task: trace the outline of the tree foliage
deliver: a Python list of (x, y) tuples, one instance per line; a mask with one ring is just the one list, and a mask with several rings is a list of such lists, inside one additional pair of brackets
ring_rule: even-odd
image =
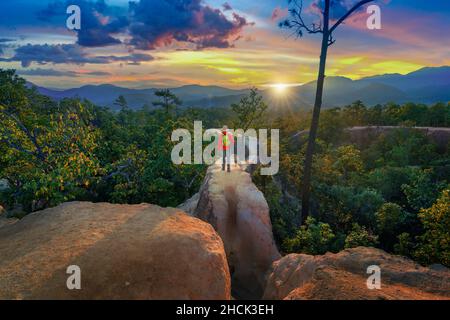
[[(443, 257), (449, 251), (447, 247), (439, 247), (436, 242), (442, 243), (447, 234), (437, 232), (437, 223), (432, 225), (421, 218), (419, 212), (432, 206), (437, 200), (441, 192), (448, 187), (450, 172), (450, 149), (440, 147), (425, 133), (403, 125), (407, 122), (419, 125), (447, 124), (450, 105), (438, 104), (427, 106), (408, 103), (403, 105), (389, 104), (368, 108), (359, 101), (349, 106), (322, 111), (316, 150), (313, 160), (313, 175), (311, 192), (311, 216), (315, 220), (304, 227), (299, 227), (298, 218), (293, 218), (290, 212), (299, 210), (299, 194), (305, 154), (305, 134), (298, 127), (306, 129), (311, 113), (299, 111), (296, 115), (279, 117), (274, 121), (281, 130), (280, 153), (280, 173), (273, 179), (276, 183), (267, 183), (255, 177), (255, 181), (268, 198), (277, 241), (283, 250), (290, 252), (314, 253), (328, 251), (336, 252), (345, 248), (361, 245), (378, 247), (388, 251), (414, 258), (424, 264), (435, 263), (444, 263)], [(347, 132), (347, 127), (368, 125), (394, 125), (399, 127), (371, 137), (362, 143), (356, 143)], [(325, 229), (324, 224), (334, 236), (323, 249), (315, 247), (307, 240), (313, 238), (314, 230)], [(280, 214), (284, 207), (289, 214)], [(431, 235), (438, 235), (437, 239), (432, 240)], [(435, 119), (430, 122), (431, 115)]]
[(450, 189), (446, 189), (442, 191), (441, 195), (435, 203), (429, 209), (422, 209), (419, 213), (419, 217), (424, 227), (425, 232), (419, 236), (420, 244), (415, 254), (420, 261), (425, 264), (440, 263), (449, 267), (450, 267)]
[(143, 110), (133, 111), (128, 108), (125, 99), (119, 97), (117, 102), (122, 108), (116, 113), (93, 105), (87, 101), (81, 101), (77, 99), (66, 99), (56, 102), (38, 93), (35, 89), (27, 87), (26, 83), (11, 70), (0, 70), (0, 177), (8, 180), (10, 188), (0, 193), (0, 201), (10, 209), (21, 207), (21, 214), (56, 205), (64, 201), (75, 200), (105, 201), (120, 203), (133, 203), (148, 202), (168, 206), (176, 206), (198, 190), (205, 171), (204, 166), (175, 166), (170, 159), (170, 154), (173, 144), (170, 139), (172, 131), (176, 128), (192, 129), (192, 123), (187, 115), (176, 115), (167, 112), (172, 106), (181, 102), (174, 96), (165, 92), (163, 96), (169, 104), (164, 104), (165, 110)]
[(258, 128), (261, 124), (262, 116), (268, 107), (264, 101), (262, 96), (258, 92), (257, 88), (250, 89), (250, 93), (242, 98), (239, 103), (232, 104), (231, 108), (235, 115), (237, 119), (234, 124), (234, 129), (242, 129), (245, 131), (250, 128)]

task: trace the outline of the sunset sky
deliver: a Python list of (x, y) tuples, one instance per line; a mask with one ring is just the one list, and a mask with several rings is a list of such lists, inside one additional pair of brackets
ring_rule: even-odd
[[(275, 83), (298, 84), (314, 80), (317, 70), (320, 36), (307, 34), (302, 38), (289, 37), (291, 31), (280, 29), (277, 24), (287, 16), (287, 0), (136, 0), (131, 4), (126, 0), (87, 1), (83, 0), (56, 1), (52, 0), (10, 0), (0, 2), (0, 68), (13, 68), (33, 83), (47, 87), (66, 88), (84, 85), (109, 83), (132, 88), (171, 87), (188, 84), (219, 85), (234, 88), (271, 85)], [(357, 13), (335, 33), (336, 43), (330, 48), (327, 72), (329, 76), (339, 75), (356, 79), (367, 76), (386, 73), (407, 73), (425, 66), (450, 65), (450, 0), (379, 0), (382, 17), (382, 30), (370, 30), (366, 28), (367, 13), (363, 10)], [(66, 7), (71, 4), (78, 4), (82, 9), (81, 31), (69, 31), (66, 27)], [(311, 4), (318, 0), (305, 1), (305, 14), (309, 22), (314, 18)], [(356, 1), (338, 0), (335, 15)]]

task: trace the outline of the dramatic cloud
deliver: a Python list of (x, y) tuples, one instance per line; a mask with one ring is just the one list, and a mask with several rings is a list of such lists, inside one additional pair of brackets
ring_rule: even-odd
[(27, 44), (16, 49), (14, 57), (8, 58), (2, 58), (0, 61), (20, 61), (23, 67), (28, 67), (33, 62), (43, 65), (48, 63), (57, 64), (65, 63), (82, 65), (87, 63), (94, 64), (105, 64), (115, 62), (122, 62), (130, 64), (138, 64), (143, 61), (150, 61), (154, 59), (151, 55), (135, 53), (124, 56), (90, 56), (81, 46), (74, 44), (69, 44), (51, 45), (47, 44), (41, 45), (37, 45)]
[(124, 32), (129, 23), (126, 14), (126, 9), (118, 7), (108, 6), (104, 0), (91, 1), (87, 0), (70, 0), (66, 1), (56, 1), (48, 4), (47, 8), (38, 13), (39, 20), (50, 21), (56, 17), (62, 17), (66, 18), (66, 8), (70, 5), (78, 5), (81, 10), (81, 17), (82, 25), (81, 30), (77, 30), (78, 40), (78, 45), (89, 47), (98, 47), (112, 45), (121, 43), (121, 41), (114, 36), (121, 32)]
[(78, 44), (84, 46), (90, 47), (103, 46), (121, 43), (120, 40), (112, 36), (125, 30), (128, 25), (128, 19), (124, 16), (114, 16), (112, 11), (105, 5), (104, 1), (99, 1), (94, 5), (87, 2), (83, 3), (80, 7), (81, 11), (82, 28), (78, 32)]
[(110, 75), (110, 73), (101, 71), (89, 71), (85, 72), (75, 71), (62, 71), (53, 69), (49, 69), (35, 68), (37, 69), (19, 70), (17, 72), (18, 74), (28, 76), (43, 76), (62, 77), (67, 76), (71, 77), (86, 76), (106, 76)]
[[(120, 44), (119, 34), (131, 37), (127, 44), (140, 49), (149, 50), (168, 45), (176, 41), (194, 44), (198, 50), (209, 47), (224, 48), (231, 47), (238, 38), (243, 27), (250, 24), (242, 17), (235, 13), (225, 14), (219, 9), (214, 9), (207, 5), (201, 0), (148, 0), (130, 1), (129, 8), (106, 5), (105, 0), (65, 0), (51, 2), (46, 8), (38, 13), (39, 20), (51, 21), (57, 17), (60, 21), (65, 15), (65, 10), (69, 4), (79, 5), (81, 12), (81, 19), (82, 23), (81, 30), (76, 31), (79, 45), (89, 47), (97, 47)], [(223, 11), (231, 11), (232, 7), (227, 2), (222, 5)]]
[(138, 2), (130, 2), (130, 10), (132, 14), (129, 30), (132, 37), (130, 44), (140, 49), (153, 49), (171, 44), (176, 41), (181, 42), (192, 43), (199, 49), (211, 47), (222, 48), (232, 47), (234, 41), (238, 39), (241, 31), (243, 27), (249, 25), (245, 18), (233, 13), (232, 18), (228, 18), (218, 9), (214, 9), (206, 5), (200, 0), (186, 0), (182, 1), (174, 0), (162, 0), (158, 1), (150, 0), (141, 0)]

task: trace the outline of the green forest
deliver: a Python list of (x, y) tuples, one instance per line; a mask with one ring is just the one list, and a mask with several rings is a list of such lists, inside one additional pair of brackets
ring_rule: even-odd
[[(255, 88), (238, 104), (225, 108), (204, 109), (184, 108), (181, 101), (168, 90), (157, 91), (153, 105), (136, 110), (130, 109), (122, 96), (115, 101), (120, 111), (115, 112), (86, 100), (74, 99), (53, 100), (40, 94), (12, 70), (0, 70), (0, 178), (8, 182), (0, 192), (0, 204), (7, 209), (8, 216), (21, 218), (32, 212), (74, 200), (133, 204), (146, 202), (163, 206), (176, 207), (198, 191), (206, 172), (205, 165), (173, 165), (170, 158), (172, 147), (171, 132), (179, 127), (193, 130), (193, 120), (202, 120), (204, 128), (217, 128), (225, 124), (234, 129), (250, 123), (252, 127), (280, 129), (280, 172), (274, 176), (261, 176), (258, 170), (253, 170), (253, 180), (264, 194), (269, 205), (275, 238), (281, 251), (321, 254), (358, 246), (373, 246), (411, 258), (425, 265), (440, 263), (450, 267), (450, 145), (440, 147), (422, 132), (411, 127), (450, 127), (450, 102), (428, 105), (409, 103), (401, 105), (393, 103), (368, 107), (359, 101), (340, 108), (322, 110), (313, 169), (311, 214), (305, 224), (300, 226), (300, 207), (299, 194), (306, 141), (301, 133), (309, 127), (311, 112), (296, 108), (279, 112), (266, 105)], [(369, 126), (399, 126), (363, 144), (352, 143), (347, 128)]]

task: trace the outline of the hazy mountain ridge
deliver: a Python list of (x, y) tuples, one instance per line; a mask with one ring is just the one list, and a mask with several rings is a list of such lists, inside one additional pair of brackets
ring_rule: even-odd
[[(323, 100), (324, 107), (334, 107), (349, 104), (357, 100), (361, 100), (369, 106), (381, 103), (393, 102), (400, 103), (408, 102), (425, 103), (445, 102), (450, 101), (450, 65), (440, 67), (426, 67), (405, 75), (397, 74), (378, 75), (355, 80), (343, 77), (327, 77), (325, 81), (325, 90)], [(108, 84), (101, 85), (88, 85), (77, 88), (63, 90), (49, 89), (37, 86), (38, 91), (57, 100), (67, 97), (77, 97), (89, 99), (96, 104), (115, 108), (114, 101), (119, 95), (123, 95), (128, 102), (130, 107), (134, 109), (147, 105), (151, 106), (156, 99), (154, 93), (157, 89), (153, 88), (145, 89), (131, 89)], [(233, 103), (237, 102), (249, 91), (232, 89), (216, 86), (187, 85), (169, 89), (182, 99), (184, 107), (226, 107)], [(271, 107), (309, 108), (314, 104), (316, 81), (312, 81), (301, 86), (289, 89), (285, 97), (276, 95), (271, 89), (260, 90)]]

